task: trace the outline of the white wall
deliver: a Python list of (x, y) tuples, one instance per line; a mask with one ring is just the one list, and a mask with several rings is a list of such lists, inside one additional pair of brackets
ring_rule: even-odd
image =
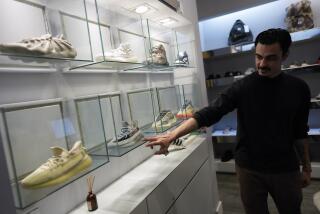
[(230, 13), (248, 8), (271, 2), (276, 0), (240, 0), (242, 1), (236, 0), (197, 0), (197, 4), (199, 20), (203, 21), (204, 20), (211, 18), (216, 17)]

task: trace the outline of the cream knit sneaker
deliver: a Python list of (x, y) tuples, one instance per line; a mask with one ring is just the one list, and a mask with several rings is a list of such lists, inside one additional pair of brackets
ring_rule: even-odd
[(58, 37), (53, 37), (49, 34), (46, 34), (39, 37), (29, 39), (25, 39), (19, 42), (15, 43), (0, 44), (0, 51), (4, 53), (19, 54), (31, 55), (36, 56), (41, 56), (59, 58), (75, 58), (77, 54), (76, 51), (68, 41), (63, 38), (63, 35), (59, 35)]
[(83, 160), (87, 160), (85, 162), (86, 168), (90, 166), (92, 161), (90, 157), (82, 146), (81, 141), (77, 141), (74, 145), (72, 149), (68, 151), (63, 148), (59, 147), (50, 147), (53, 153), (53, 157), (49, 158), (47, 162), (43, 164), (30, 174), (26, 177), (20, 182), (23, 187), (29, 188), (33, 188), (33, 186), (40, 186), (47, 182), (51, 181), (60, 177), (61, 176), (64, 176), (64, 178), (58, 182), (53, 182), (54, 185), (61, 183), (69, 179), (71, 177), (65, 177), (64, 175), (75, 168), (82, 164)]

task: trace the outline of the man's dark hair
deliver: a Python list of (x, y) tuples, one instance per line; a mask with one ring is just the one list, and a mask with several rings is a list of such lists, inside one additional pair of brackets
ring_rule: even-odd
[(255, 41), (255, 47), (256, 47), (258, 43), (266, 45), (274, 44), (275, 43), (279, 43), (281, 47), (283, 54), (283, 55), (287, 53), (292, 42), (290, 34), (288, 31), (280, 28), (276, 28), (278, 29), (269, 29), (260, 33), (256, 38)]

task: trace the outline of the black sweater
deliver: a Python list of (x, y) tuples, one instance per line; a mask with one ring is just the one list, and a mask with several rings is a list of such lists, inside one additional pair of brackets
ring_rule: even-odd
[(199, 127), (206, 126), (210, 126), (220, 120), (222, 116), (237, 108), (237, 142), (235, 157), (236, 162), (240, 167), (265, 172), (273, 173), (293, 171), (299, 169), (299, 161), (292, 143), (297, 139), (307, 138), (310, 95), (310, 91), (308, 85), (303, 81), (295, 77), (282, 73), (274, 78), (263, 77), (256, 72), (236, 82), (213, 102), (208, 106), (195, 113), (194, 117), (197, 121)]

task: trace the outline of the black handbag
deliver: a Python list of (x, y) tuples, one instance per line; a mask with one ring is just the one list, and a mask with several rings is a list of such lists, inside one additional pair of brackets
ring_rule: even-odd
[(253, 41), (253, 36), (251, 31), (248, 26), (249, 25), (244, 24), (242, 21), (238, 19), (234, 24), (231, 29), (229, 34), (228, 41), (228, 45), (233, 45), (245, 43), (249, 43)]

